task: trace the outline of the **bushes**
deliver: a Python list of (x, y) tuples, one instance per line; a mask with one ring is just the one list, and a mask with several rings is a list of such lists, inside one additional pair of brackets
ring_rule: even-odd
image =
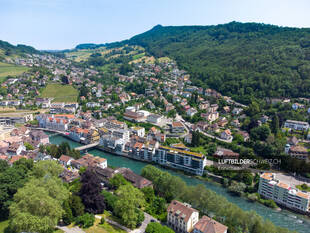
[(174, 233), (174, 231), (166, 226), (162, 226), (160, 223), (154, 222), (152, 222), (148, 224), (146, 229), (145, 232), (146, 233)]
[(92, 214), (87, 213), (85, 214), (80, 216), (76, 218), (76, 224), (83, 228), (88, 228), (92, 226), (93, 226), (93, 225), (95, 221), (95, 216)]

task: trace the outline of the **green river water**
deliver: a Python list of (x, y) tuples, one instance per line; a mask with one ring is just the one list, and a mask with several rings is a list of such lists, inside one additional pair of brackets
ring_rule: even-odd
[[(292, 212), (284, 210), (280, 211), (276, 211), (272, 209), (255, 202), (248, 202), (245, 198), (237, 197), (232, 195), (224, 188), (217, 183), (204, 181), (185, 175), (181, 173), (175, 172), (168, 169), (164, 169), (173, 175), (178, 176), (184, 180), (188, 185), (192, 185), (203, 184), (209, 189), (224, 197), (231, 202), (237, 205), (241, 208), (247, 211), (253, 210), (263, 217), (263, 218), (268, 219), (276, 225), (290, 229), (302, 233), (310, 233), (310, 219)], [(140, 174), (143, 167), (147, 165), (147, 163), (133, 160), (124, 157), (113, 155), (96, 149), (92, 149), (88, 153), (108, 159), (107, 160), (109, 165), (117, 167), (125, 167), (129, 168), (135, 172), (135, 173)], [(57, 135), (55, 136), (50, 136), (50, 143), (56, 144), (60, 144), (62, 142), (68, 142), (72, 148), (82, 145), (62, 136)]]

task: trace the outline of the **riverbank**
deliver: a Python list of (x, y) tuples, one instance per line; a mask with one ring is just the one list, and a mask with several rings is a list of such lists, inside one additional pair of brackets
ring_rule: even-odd
[[(257, 212), (261, 216), (265, 219), (268, 219), (276, 225), (290, 229), (302, 233), (308, 233), (310, 228), (310, 220), (301, 215), (295, 214), (286, 210), (278, 211), (274, 210), (263, 205), (255, 202), (251, 202), (246, 199), (245, 198), (231, 195), (227, 190), (217, 183), (199, 179), (194, 178), (169, 169), (160, 168), (167, 171), (173, 175), (178, 176), (182, 179), (189, 185), (204, 184), (207, 188), (224, 197), (229, 201), (237, 205), (244, 210)], [(96, 156), (106, 158), (108, 162), (108, 165), (115, 167), (128, 167), (137, 174), (141, 174), (141, 169), (149, 163), (133, 160), (125, 157), (113, 155), (99, 150), (94, 149), (88, 152)], [(50, 137), (50, 142), (54, 144), (59, 144), (62, 142), (68, 142), (72, 148), (79, 147), (81, 144), (72, 141), (68, 139), (58, 135)]]

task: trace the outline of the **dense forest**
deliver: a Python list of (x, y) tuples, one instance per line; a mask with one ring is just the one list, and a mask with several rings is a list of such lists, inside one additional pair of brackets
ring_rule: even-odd
[(168, 56), (175, 59), (181, 68), (187, 70), (191, 74), (194, 84), (215, 89), (225, 95), (231, 96), (235, 99), (244, 103), (250, 103), (251, 98), (280, 97), (310, 97), (310, 29), (303, 29), (283, 27), (254, 23), (244, 23), (232, 22), (228, 24), (213, 26), (170, 26), (164, 27), (159, 25), (148, 31), (123, 42), (110, 44), (111, 47), (123, 44), (139, 45), (144, 47), (150, 54), (157, 57)]

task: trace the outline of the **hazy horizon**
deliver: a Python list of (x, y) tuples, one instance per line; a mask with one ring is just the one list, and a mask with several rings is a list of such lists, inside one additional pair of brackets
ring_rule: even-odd
[(310, 5), (307, 0), (297, 0), (293, 2), (289, 0), (275, 0), (271, 2), (267, 0), (253, 1), (238, 0), (234, 1), (224, 0), (220, 1), (210, 0), (196, 0), (191, 2), (184, 0), (174, 0), (166, 1), (162, 0), (150, 1), (134, 0), (130, 1), (118, 0), (113, 1), (107, 0), (93, 0), (89, 1), (79, 0), (30, 0), (26, 1), (16, 0), (0, 0), (0, 39), (15, 45), (20, 44), (29, 45), (41, 50), (52, 50), (73, 49), (77, 44), (90, 43), (100, 44), (123, 40), (144, 32), (159, 24), (164, 26), (211, 25), (225, 24), (234, 21), (245, 23), (252, 22), (300, 28), (309, 28), (310, 17), (309, 13)]

